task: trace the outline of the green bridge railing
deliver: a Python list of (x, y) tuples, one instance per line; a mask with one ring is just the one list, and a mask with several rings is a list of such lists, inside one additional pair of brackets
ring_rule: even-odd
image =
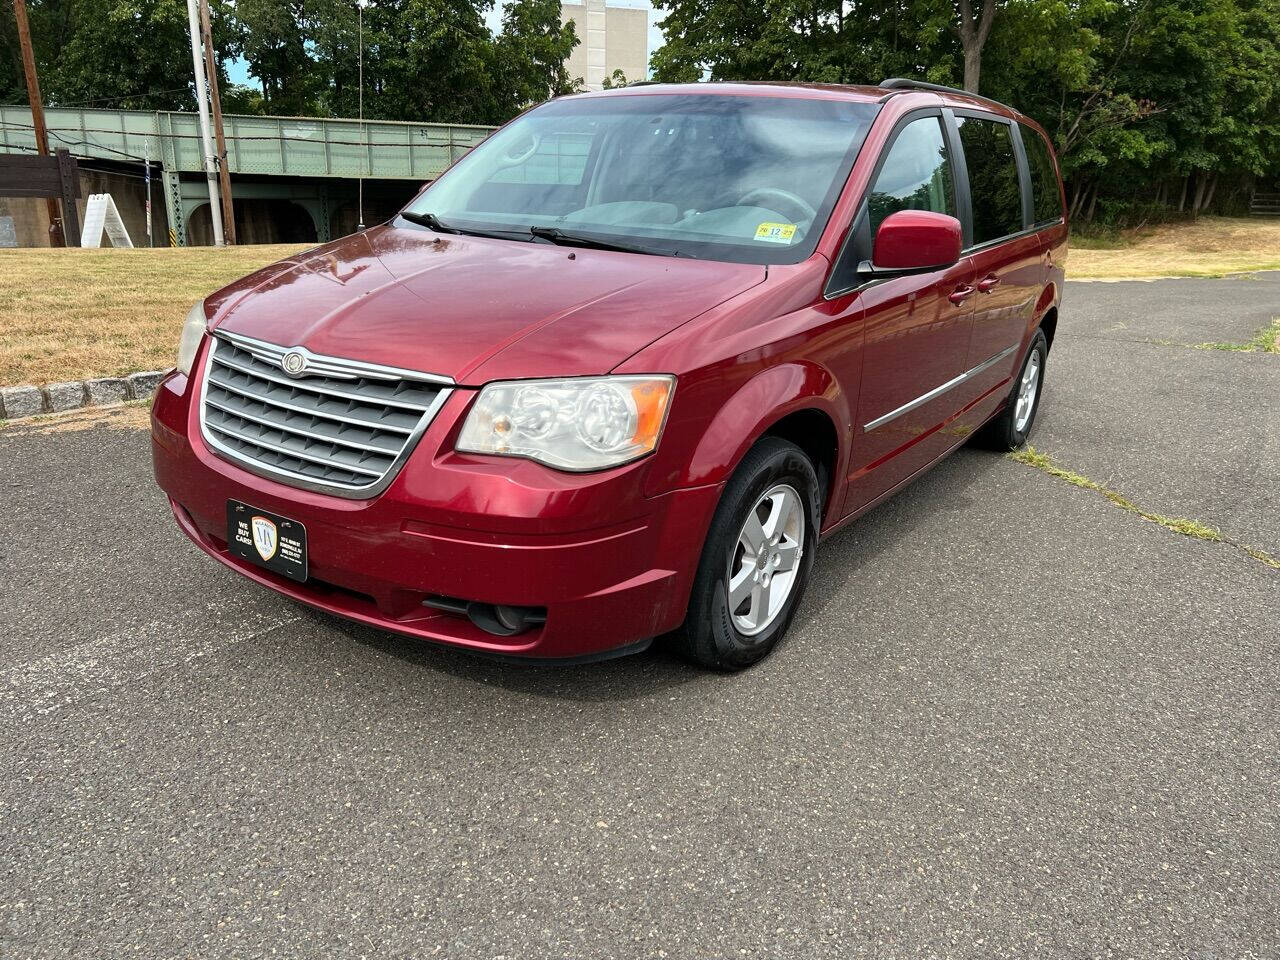
[[(312, 178), (431, 180), (490, 134), (493, 128), (471, 125), (234, 115), (223, 117), (230, 174)], [(51, 148), (67, 147), (76, 157), (139, 163), (149, 159), (157, 168), (164, 187), (171, 237), (174, 243), (185, 244), (190, 215), (208, 200), (202, 182), (183, 181), (180, 174), (204, 174), (198, 114), (172, 111), (154, 112), (52, 107), (45, 110)], [(0, 106), (0, 152), (34, 152), (35, 144), (31, 112), (27, 106)], [(327, 192), (322, 187), (310, 191), (253, 184), (253, 196), (287, 195), (306, 206), (326, 205)], [(327, 239), (328, 225), (321, 225), (321, 214), (312, 210), (322, 239)]]

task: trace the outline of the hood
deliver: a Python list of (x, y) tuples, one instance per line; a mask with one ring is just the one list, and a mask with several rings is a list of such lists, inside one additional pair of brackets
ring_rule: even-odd
[(313, 352), (446, 375), (461, 383), (478, 384), (492, 379), (602, 374), (681, 324), (765, 279), (763, 266), (670, 258), (434, 233), (423, 230), (381, 226), (258, 271), (209, 298), (213, 326), (285, 346), (304, 346)]

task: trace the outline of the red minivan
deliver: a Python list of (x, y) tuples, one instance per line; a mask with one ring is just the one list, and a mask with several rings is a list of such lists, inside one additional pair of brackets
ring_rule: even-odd
[(789, 628), (822, 539), (893, 493), (976, 433), (994, 448), (1015, 449), (1031, 432), (1057, 321), (1067, 237), (1060, 177), (1045, 132), (1011, 108), (958, 91), (895, 79), (875, 87), (734, 84), (646, 85), (557, 99), (521, 115), (428, 186), (392, 221), (255, 272), (194, 306), (183, 332), (177, 369), (160, 387), (153, 408), (154, 471), (180, 526), (207, 554), (276, 592), (371, 626), (486, 653), (555, 660), (603, 657), (638, 650), (667, 633), (698, 663), (730, 671), (761, 660)]

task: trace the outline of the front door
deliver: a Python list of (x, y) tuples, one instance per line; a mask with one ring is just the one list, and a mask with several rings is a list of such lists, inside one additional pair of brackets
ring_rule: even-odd
[(980, 398), (1010, 377), (1019, 358), (1019, 348), (1030, 324), (1037, 299), (1043, 287), (1044, 270), (1039, 237), (1025, 230), (1024, 196), (1013, 137), (1012, 122), (999, 118), (970, 114), (955, 115), (968, 176), (972, 233), (970, 254), (978, 293), (973, 299), (974, 313), (973, 331), (968, 352), (967, 368), (975, 372), (965, 390), (970, 401)]
[[(976, 293), (971, 262), (967, 257), (949, 268), (920, 275), (893, 278), (867, 286), (860, 293), (865, 322), (863, 370), (844, 513), (855, 512), (886, 493), (941, 456), (953, 442), (939, 432), (959, 408), (953, 382), (965, 369)], [(866, 212), (872, 239), (884, 218), (902, 209), (921, 209), (957, 216), (955, 177), (940, 114), (930, 113), (907, 120), (890, 142), (868, 193)]]

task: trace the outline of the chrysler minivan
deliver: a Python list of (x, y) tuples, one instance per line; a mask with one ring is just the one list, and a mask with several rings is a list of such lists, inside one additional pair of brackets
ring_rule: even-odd
[(875, 87), (718, 83), (638, 86), (556, 99), (520, 115), (430, 184), (389, 222), (269, 266), (211, 295), (190, 311), (176, 367), (157, 392), (152, 414), (155, 475), (182, 530), (211, 557), (281, 594), (370, 626), (481, 652), (556, 661), (633, 652), (666, 635), (697, 663), (729, 671), (760, 661), (789, 629), (822, 541), (971, 439), (1005, 451), (1020, 446), (1033, 428), (1058, 317), (1067, 235), (1060, 175), (1045, 131), (1012, 108), (955, 90), (893, 79)]

